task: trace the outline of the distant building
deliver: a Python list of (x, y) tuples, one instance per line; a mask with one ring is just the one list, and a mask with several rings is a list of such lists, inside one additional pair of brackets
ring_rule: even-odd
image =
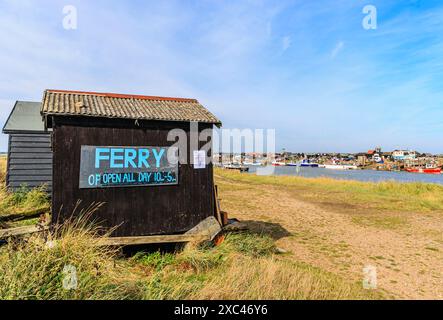
[(367, 155), (358, 155), (357, 158), (357, 162), (358, 164), (363, 166), (367, 164), (368, 160), (369, 159), (365, 156)]
[(416, 151), (408, 150), (394, 150), (392, 153), (392, 158), (397, 161), (411, 160), (416, 159), (417, 156), (417, 152)]

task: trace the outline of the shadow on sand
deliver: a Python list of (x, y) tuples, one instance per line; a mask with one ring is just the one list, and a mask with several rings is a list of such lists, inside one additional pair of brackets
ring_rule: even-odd
[(247, 226), (247, 232), (252, 233), (268, 236), (275, 240), (278, 240), (285, 237), (293, 235), (287, 230), (277, 223), (266, 222), (262, 221), (246, 220), (242, 220), (241, 223)]
[[(242, 232), (272, 237), (271, 238), (275, 241), (285, 237), (293, 235), (278, 223), (274, 223), (261, 221), (247, 220), (241, 220), (240, 223), (248, 228)], [(152, 252), (159, 251), (163, 253), (170, 253), (180, 251), (183, 249), (184, 244), (177, 243), (179, 244), (159, 244), (143, 245), (129, 246), (122, 248), (122, 253), (126, 256), (131, 256), (141, 251), (146, 253)]]

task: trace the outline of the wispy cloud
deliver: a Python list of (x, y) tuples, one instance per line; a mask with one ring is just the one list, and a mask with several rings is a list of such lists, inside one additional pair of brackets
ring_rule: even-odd
[(333, 59), (342, 51), (344, 47), (344, 43), (343, 41), (339, 41), (335, 46), (331, 52), (330, 56), (331, 56), (332, 60)]
[[(282, 1), (277, 4), (264, 1), (228, 1), (218, 2), (186, 1), (140, 1), (124, 2), (113, 0), (73, 0), (69, 3), (78, 7), (78, 30), (67, 31), (62, 28), (62, 4), (52, 0), (40, 0), (38, 6), (31, 1), (3, 0), (0, 4), (0, 90), (1, 118), (5, 119), (14, 99), (40, 100), (44, 88), (57, 88), (192, 97), (197, 98), (219, 117), (227, 127), (276, 128), (277, 147), (305, 151), (360, 151), (378, 143), (387, 148), (392, 145), (428, 144), (429, 151), (440, 151), (443, 134), (437, 125), (426, 125), (426, 119), (442, 118), (443, 66), (441, 62), (443, 36), (442, 5), (432, 7), (400, 4), (393, 0), (373, 0), (379, 14), (378, 28), (369, 32), (361, 27), (362, 1)], [(6, 136), (0, 137), (0, 150), (5, 150)], [(238, 117), (238, 110), (247, 115)], [(427, 118), (420, 115), (424, 112), (429, 113)]]
[(289, 36), (285, 36), (284, 38), (283, 36), (282, 43), (282, 47), (283, 51), (286, 51), (291, 45), (291, 37)]

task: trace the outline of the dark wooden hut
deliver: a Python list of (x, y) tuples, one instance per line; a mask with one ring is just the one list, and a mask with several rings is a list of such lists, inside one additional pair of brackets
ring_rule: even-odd
[(14, 106), (4, 126), (2, 132), (9, 135), (8, 146), (6, 184), (9, 189), (15, 190), (23, 186), (30, 188), (38, 187), (45, 185), (48, 192), (51, 192), (52, 184), (52, 162), (51, 139), (50, 132), (46, 131), (44, 127), (44, 123), (40, 113), (41, 103), (35, 102), (17, 101)]
[[(96, 212), (93, 218), (104, 226), (110, 228), (118, 226), (112, 236), (139, 236), (165, 234), (178, 234), (187, 231), (209, 216), (214, 215), (214, 207), (213, 168), (211, 163), (205, 163), (200, 167), (190, 163), (195, 151), (191, 149), (190, 132), (190, 122), (198, 122), (200, 132), (205, 129), (212, 129), (214, 125), (220, 125), (220, 121), (201, 105), (197, 100), (189, 99), (53, 90), (47, 90), (44, 95), (42, 109), (46, 126), (52, 129), (53, 169), (52, 207), (53, 221), (62, 221), (71, 216), (79, 199), (81, 203), (76, 212), (92, 203), (103, 202), (104, 206)], [(172, 164), (163, 157), (174, 142), (168, 141), (168, 133), (173, 129), (182, 129), (187, 140), (186, 150), (188, 162)], [(208, 142), (200, 141), (197, 149)]]

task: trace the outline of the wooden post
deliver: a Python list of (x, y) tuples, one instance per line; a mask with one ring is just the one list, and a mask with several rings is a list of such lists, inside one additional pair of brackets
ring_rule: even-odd
[(223, 222), (221, 216), (221, 211), (220, 204), (218, 196), (218, 185), (217, 187), (214, 183), (214, 189), (215, 207), (215, 216), (217, 220), (220, 224), (221, 225), (223, 225)]

